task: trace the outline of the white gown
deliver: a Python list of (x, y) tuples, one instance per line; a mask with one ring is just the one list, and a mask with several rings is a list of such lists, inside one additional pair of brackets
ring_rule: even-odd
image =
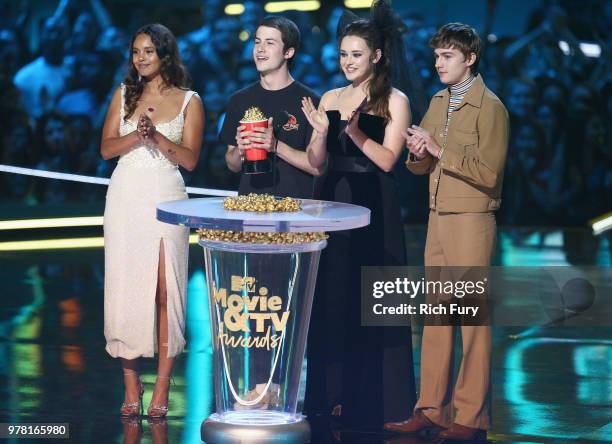
[[(184, 341), (189, 228), (159, 222), (156, 218), (156, 205), (160, 202), (187, 198), (184, 182), (176, 164), (172, 163), (155, 148), (142, 145), (121, 156), (111, 178), (107, 192), (104, 218), (105, 270), (104, 331), (107, 344), (106, 349), (111, 356), (132, 359), (139, 357), (152, 357), (158, 350), (156, 326), (156, 295), (160, 242), (164, 244), (168, 321), (168, 357), (176, 356), (184, 349)], [(194, 92), (189, 90), (185, 95), (181, 111), (173, 120), (156, 125), (156, 130), (174, 143), (181, 144), (184, 122), (184, 111)], [(137, 128), (134, 122), (124, 120), (124, 87), (122, 84), (120, 135), (124, 136)]]

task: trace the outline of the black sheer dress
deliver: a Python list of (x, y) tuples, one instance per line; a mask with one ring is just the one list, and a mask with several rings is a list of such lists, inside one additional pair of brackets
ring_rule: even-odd
[[(335, 405), (342, 404), (341, 420), (344, 424), (381, 428), (383, 422), (401, 420), (411, 415), (415, 400), (415, 388), (411, 341), (411, 329), (407, 327), (361, 327), (360, 282), (360, 266), (400, 266), (406, 264), (404, 237), (394, 173), (386, 173), (369, 160), (344, 132), (346, 124), (338, 111), (326, 111), (330, 122), (327, 139), (327, 147), (329, 158), (328, 172), (322, 183), (320, 199), (355, 204), (371, 209), (371, 224), (361, 229), (330, 233), (328, 245), (322, 254), (312, 312), (308, 343), (308, 372), (305, 405), (305, 411), (310, 416), (318, 414), (329, 415)], [(371, 139), (382, 144), (386, 125), (384, 118), (361, 112), (357, 126)]]

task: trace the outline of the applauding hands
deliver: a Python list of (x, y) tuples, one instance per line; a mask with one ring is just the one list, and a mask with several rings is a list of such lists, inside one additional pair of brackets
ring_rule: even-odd
[(416, 125), (412, 125), (412, 127), (405, 130), (403, 134), (406, 139), (406, 147), (415, 158), (419, 160), (424, 159), (428, 154), (438, 158), (440, 157), (441, 149), (433, 136), (426, 130)]
[(302, 106), (301, 108), (309, 123), (313, 128), (316, 132), (322, 135), (326, 135), (328, 131), (329, 125), (329, 120), (326, 113), (325, 108), (321, 105), (318, 110), (314, 105), (313, 101), (310, 97), (306, 97), (302, 99)]

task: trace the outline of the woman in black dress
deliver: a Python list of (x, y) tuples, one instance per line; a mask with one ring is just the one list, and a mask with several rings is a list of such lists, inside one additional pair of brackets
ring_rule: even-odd
[(318, 168), (329, 162), (321, 193), (321, 199), (360, 205), (371, 209), (371, 224), (361, 229), (332, 233), (322, 256), (312, 314), (308, 343), (308, 372), (305, 405), (305, 411), (311, 416), (318, 414), (339, 416), (344, 424), (382, 428), (383, 422), (393, 418), (401, 418), (414, 407), (415, 396), (410, 327), (360, 327), (360, 266), (391, 266), (405, 265), (405, 251), (398, 196), (392, 171), (403, 149), (402, 131), (409, 126), (411, 118), (408, 97), (392, 86), (391, 63), (401, 65), (403, 53), (397, 17), (385, 1), (379, 1), (373, 6), (370, 20), (356, 20), (341, 28), (338, 38), (341, 68), (350, 84), (346, 87), (325, 92), (317, 110), (309, 99), (303, 99), (303, 111), (314, 130), (307, 152), (312, 166)]

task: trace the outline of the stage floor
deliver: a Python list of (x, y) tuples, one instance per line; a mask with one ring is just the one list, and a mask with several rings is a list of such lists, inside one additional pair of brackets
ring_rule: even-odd
[[(123, 398), (122, 377), (118, 362), (110, 358), (104, 350), (103, 321), (103, 249), (98, 247), (64, 250), (0, 251), (0, 280), (2, 287), (0, 309), (0, 423), (35, 422), (70, 423), (70, 442), (81, 443), (151, 443), (200, 443), (200, 424), (213, 410), (211, 343), (204, 286), (203, 261), (200, 247), (192, 245), (190, 251), (190, 268), (188, 292), (188, 348), (177, 362), (168, 420), (153, 424), (143, 419), (142, 430), (120, 420), (118, 410)], [(493, 427), (489, 434), (490, 443), (587, 443), (612, 442), (612, 327), (549, 327), (543, 328), (495, 327), (494, 333), (493, 378)], [(532, 230), (515, 231), (505, 230), (501, 234), (496, 260), (499, 265), (541, 266), (579, 264), (610, 266), (610, 245), (606, 239), (595, 239), (586, 233)], [(364, 430), (331, 429), (328, 424), (313, 423), (317, 443), (373, 443), (416, 444), (430, 441)], [(407, 229), (407, 242), (411, 264), (422, 264), (423, 226)], [(149, 401), (155, 378), (155, 361), (143, 360), (142, 371), (146, 389), (145, 407)], [(418, 371), (420, 332), (414, 331), (415, 358)]]

